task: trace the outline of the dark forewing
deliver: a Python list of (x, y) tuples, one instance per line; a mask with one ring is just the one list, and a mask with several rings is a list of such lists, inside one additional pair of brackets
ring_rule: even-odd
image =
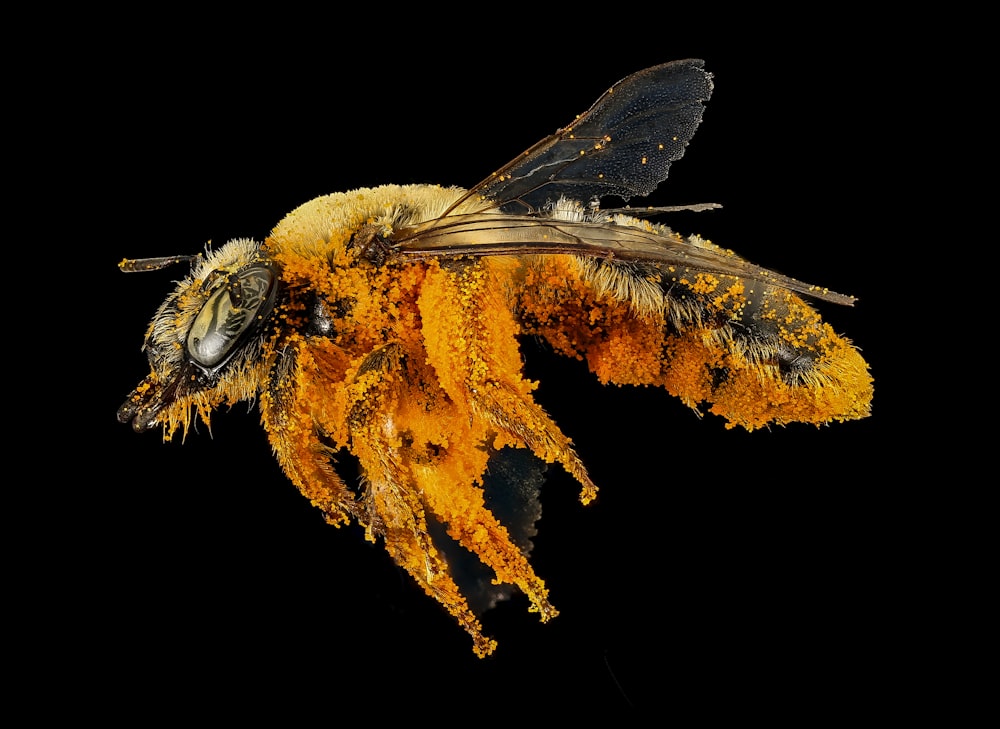
[[(563, 218), (545, 207), (563, 197), (586, 204), (612, 194), (622, 199), (648, 195), (667, 177), (671, 163), (682, 157), (701, 120), (714, 85), (701, 60), (689, 59), (647, 68), (618, 82), (572, 123), (544, 139), (464, 194), (441, 217), (394, 231), (389, 242), (395, 256), (412, 260), (428, 257), (518, 255), (546, 253), (572, 254), (621, 261), (643, 261), (661, 265), (678, 265), (705, 272), (754, 279), (836, 303), (852, 304), (853, 298), (792, 279), (754, 265), (722, 251), (694, 245), (668, 231)], [(493, 204), (472, 214), (455, 214), (464, 201), (483, 199)]]
[(705, 71), (701, 60), (692, 59), (666, 63), (637, 72), (614, 85), (586, 112), (570, 124), (544, 139), (472, 189), (462, 198), (483, 197), (492, 199), (503, 212), (526, 213), (537, 211), (562, 196), (585, 203), (609, 195), (626, 199), (650, 194), (667, 176), (671, 162), (680, 158), (702, 119), (704, 104), (711, 96), (713, 86), (711, 74)]

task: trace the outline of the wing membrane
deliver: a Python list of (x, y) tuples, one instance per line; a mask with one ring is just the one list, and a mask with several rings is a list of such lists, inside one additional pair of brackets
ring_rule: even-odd
[(680, 158), (701, 121), (705, 102), (710, 98), (713, 87), (711, 74), (705, 71), (701, 60), (690, 59), (671, 62), (640, 71), (618, 82), (595, 102), (591, 108), (573, 122), (540, 142), (471, 189), (451, 209), (469, 199), (491, 199), (502, 212), (524, 213), (538, 210), (562, 196), (586, 203), (610, 194), (626, 199), (650, 194), (667, 176), (671, 163)]
[(686, 267), (708, 273), (737, 276), (781, 287), (834, 303), (853, 305), (854, 298), (814, 286), (758, 266), (720, 249), (696, 246), (681, 237), (644, 229), (598, 222), (564, 220), (552, 217), (487, 213), (474, 213), (440, 218), (401, 230), (393, 245), (409, 260), (443, 257), (548, 254), (572, 254), (619, 261), (634, 261)]
[[(395, 255), (409, 260), (450, 256), (479, 256), (554, 253), (682, 266), (698, 271), (735, 276), (760, 281), (838, 304), (853, 304), (854, 298), (823, 289), (762, 268), (721, 250), (699, 246), (662, 228), (650, 229), (587, 219), (586, 205), (608, 195), (626, 199), (650, 194), (668, 175), (671, 163), (682, 157), (702, 118), (705, 103), (713, 93), (712, 77), (701, 60), (691, 59), (661, 64), (636, 73), (618, 82), (572, 123), (544, 139), (459, 197), (439, 218), (395, 231), (388, 242)], [(552, 206), (563, 198), (580, 203), (580, 219), (567, 219), (555, 213)], [(462, 209), (482, 211), (463, 214)]]

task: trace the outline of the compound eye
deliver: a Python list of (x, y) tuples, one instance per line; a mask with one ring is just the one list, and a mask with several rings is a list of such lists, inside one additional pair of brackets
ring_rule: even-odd
[(240, 272), (235, 279), (213, 293), (197, 315), (189, 332), (187, 340), (188, 355), (193, 362), (207, 368), (214, 368), (224, 363), (236, 350), (242, 338), (269, 313), (273, 300), (276, 276), (272, 270), (263, 266), (254, 266)]

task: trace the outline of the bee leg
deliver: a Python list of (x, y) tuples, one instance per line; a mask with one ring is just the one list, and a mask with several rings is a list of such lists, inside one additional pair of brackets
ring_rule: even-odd
[(365, 475), (366, 488), (359, 520), (366, 529), (366, 538), (373, 542), (381, 535), (392, 558), (412, 576), (426, 593), (443, 605), (473, 639), (475, 652), (482, 658), (495, 650), (497, 642), (483, 635), (482, 627), (451, 575), (444, 557), (434, 545), (429, 531), (422, 495), (414, 483), (406, 458), (399, 446), (399, 437), (393, 417), (400, 381), (388, 373), (398, 367), (399, 358), (391, 353), (392, 344), (369, 355), (362, 364), (354, 381), (348, 387), (348, 425), (351, 451), (357, 457)]
[(580, 500), (587, 505), (596, 497), (598, 489), (589, 476), (583, 463), (572, 447), (571, 442), (561, 431), (552, 419), (527, 394), (520, 391), (515, 382), (507, 381), (499, 382), (486, 382), (472, 388), (472, 402), (477, 413), (488, 420), (494, 427), (522, 442), (540, 458), (550, 463), (554, 461), (559, 462), (582, 486)]
[(596, 495), (597, 489), (568, 439), (529, 394), (535, 386), (522, 378), (523, 365), (517, 343), (518, 327), (509, 306), (504, 300), (498, 277), (503, 273), (490, 271), (487, 263), (478, 263), (456, 273), (442, 270), (429, 274), (421, 294), (420, 307), (427, 350), (442, 387), (455, 402), (467, 404), (471, 417), (480, 416), (518, 445), (528, 448), (547, 463), (558, 462), (582, 485), (581, 500), (588, 504)]
[(286, 351), (272, 370), (269, 387), (261, 394), (262, 421), (278, 462), (288, 477), (306, 498), (324, 513), (326, 520), (331, 524), (339, 526), (348, 522), (350, 517), (356, 514), (357, 506), (352, 493), (330, 464), (332, 451), (321, 439), (314, 418), (310, 394), (301, 387), (300, 370), (303, 358), (311, 359), (304, 343), (298, 350)]
[[(475, 652), (481, 657), (491, 654), (496, 649), (496, 641), (483, 635), (481, 625), (449, 572), (448, 566), (441, 554), (435, 547), (428, 532), (426, 516), (418, 497), (406, 483), (397, 480), (401, 474), (390, 465), (390, 461), (376, 443), (366, 443), (357, 448), (362, 454), (361, 461), (365, 468), (370, 508), (377, 512), (379, 528), (387, 550), (397, 564), (405, 569), (427, 594), (442, 604), (472, 638)], [(367, 537), (374, 542), (376, 535), (369, 530)]]
[(485, 505), (482, 489), (464, 484), (458, 488), (447, 474), (455, 469), (460, 455), (456, 454), (438, 467), (415, 467), (417, 482), (425, 496), (427, 506), (436, 519), (447, 525), (448, 534), (460, 544), (474, 554), (497, 575), (493, 583), (517, 585), (530, 600), (530, 612), (538, 612), (543, 623), (559, 614), (548, 598), (548, 591), (543, 580), (535, 573), (526, 556), (513, 542), (507, 529)]

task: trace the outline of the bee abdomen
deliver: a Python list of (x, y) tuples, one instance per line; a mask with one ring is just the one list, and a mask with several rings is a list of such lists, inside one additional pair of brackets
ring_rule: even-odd
[[(543, 335), (556, 350), (584, 359), (601, 382), (661, 386), (696, 409), (706, 402), (709, 410), (751, 430), (773, 422), (801, 421), (818, 423), (866, 416), (871, 393), (871, 379), (863, 359), (850, 342), (838, 336), (798, 294), (758, 281), (659, 264), (582, 260), (580, 285), (539, 289), (524, 308), (525, 332)], [(541, 280), (555, 280), (549, 273), (543, 266)]]

